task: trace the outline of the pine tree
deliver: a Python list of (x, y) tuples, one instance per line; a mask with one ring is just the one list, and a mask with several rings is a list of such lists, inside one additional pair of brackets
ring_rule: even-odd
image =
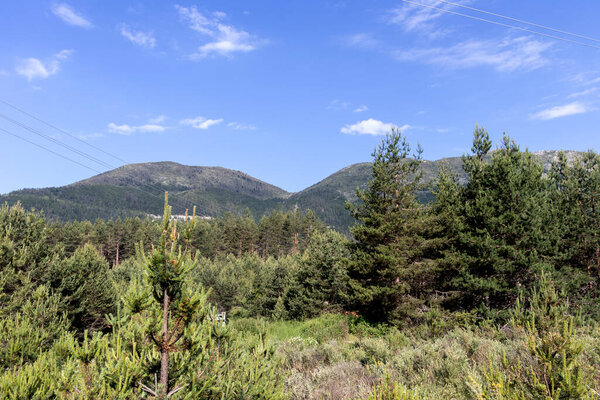
[(298, 260), (298, 265), (286, 290), (282, 299), (288, 316), (295, 319), (301, 319), (313, 317), (324, 311), (340, 309), (345, 303), (345, 295), (347, 291), (347, 275), (346, 264), (348, 256), (347, 241), (341, 234), (332, 231), (323, 234), (319, 233), (314, 234), (306, 250)]
[(519, 290), (530, 287), (535, 273), (550, 268), (542, 256), (551, 253), (551, 239), (547, 225), (547, 182), (544, 177), (542, 167), (528, 151), (522, 152), (514, 142), (505, 135), (501, 147), (490, 155), (491, 142), (486, 130), (476, 126), (471, 156), (463, 156), (463, 168), (470, 178), (467, 185), (460, 188), (445, 177), (436, 194), (439, 202), (436, 208), (444, 216), (449, 249), (440, 265), (446, 269), (446, 275), (451, 279), (448, 285), (451, 290), (460, 292), (457, 306), (469, 308), (482, 306), (486, 309), (505, 309), (513, 303)]
[[(160, 351), (160, 369), (159, 394), (147, 388), (146, 389), (149, 393), (166, 399), (168, 395), (181, 389), (181, 387), (175, 388), (169, 391), (169, 363), (170, 355), (177, 350), (178, 343), (183, 336), (186, 328), (203, 300), (197, 296), (182, 296), (185, 279), (196, 264), (190, 256), (188, 248), (182, 249), (177, 230), (177, 223), (170, 220), (171, 208), (168, 204), (168, 194), (165, 192), (165, 204), (163, 220), (163, 227), (159, 245), (147, 256), (143, 251), (142, 244), (138, 249), (138, 258), (147, 271), (147, 277), (152, 290), (154, 301), (162, 310), (162, 320), (160, 332), (150, 332), (152, 339)], [(190, 224), (195, 222), (195, 209)], [(192, 225), (184, 227), (189, 231), (193, 229)]]
[(551, 227), (554, 240), (555, 251), (553, 258), (562, 287), (573, 294), (572, 301), (585, 307), (585, 312), (597, 312), (597, 299), (600, 294), (600, 233), (598, 228), (600, 224), (600, 168), (600, 156), (590, 151), (569, 161), (564, 153), (560, 153), (553, 163), (550, 173), (550, 196), (547, 226)]
[(410, 157), (410, 146), (398, 130), (393, 129), (373, 153), (372, 179), (365, 191), (357, 190), (359, 204), (347, 206), (358, 223), (351, 230), (355, 241), (351, 245), (352, 256), (349, 266), (349, 275), (354, 305), (366, 318), (377, 321), (397, 321), (403, 318), (417, 316), (423, 303), (423, 295), (426, 290), (424, 283), (431, 275), (432, 263), (425, 258), (428, 242), (422, 235), (425, 225), (425, 209), (417, 202), (415, 194), (421, 178), (420, 167), (422, 149), (418, 148), (414, 156)]

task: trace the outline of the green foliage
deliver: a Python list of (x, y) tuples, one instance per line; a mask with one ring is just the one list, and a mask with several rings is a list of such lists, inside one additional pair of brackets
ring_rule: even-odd
[(415, 392), (411, 391), (395, 382), (392, 383), (388, 374), (386, 372), (379, 385), (374, 388), (372, 392), (366, 400), (419, 400), (420, 396)]
[(69, 330), (69, 322), (64, 314), (60, 313), (61, 305), (59, 295), (51, 294), (47, 286), (38, 286), (19, 311), (0, 319), (0, 368), (5, 369), (25, 364), (34, 361), (39, 357), (41, 352), (49, 350), (63, 332)]
[(488, 133), (484, 129), (476, 128), (473, 147), (473, 155), (464, 157), (463, 162), (469, 181), (466, 186), (460, 187), (445, 174), (441, 174), (437, 194), (440, 204), (435, 208), (448, 226), (444, 228), (447, 250), (440, 262), (450, 279), (447, 290), (454, 294), (453, 300), (457, 306), (468, 308), (504, 309), (513, 304), (520, 288), (530, 288), (536, 273), (550, 267), (543, 259), (550, 252), (552, 238), (547, 217), (547, 183), (541, 166), (528, 151), (521, 152), (518, 146), (505, 135), (501, 148), (492, 153), (490, 161), (486, 162), (485, 157), (491, 146)]
[[(163, 223), (135, 218), (74, 222), (62, 225), (45, 221), (44, 215), (25, 211), (20, 205), (0, 208), (0, 397), (12, 399), (115, 399), (165, 398), (182, 399), (305, 399), (396, 398), (593, 399), (600, 389), (600, 332), (594, 317), (600, 314), (598, 286), (600, 157), (591, 152), (574, 159), (573, 153), (559, 154), (549, 171), (536, 160), (543, 159), (550, 166), (549, 154), (534, 156), (506, 137), (501, 147), (493, 152), (487, 131), (476, 128), (472, 155), (463, 157), (464, 173), (456, 173), (456, 164), (440, 169), (433, 199), (424, 206), (420, 173), (430, 174), (434, 164), (421, 164), (399, 132), (392, 132), (375, 151), (371, 184), (358, 184), (357, 203), (348, 207), (356, 221), (353, 242), (327, 228), (317, 217), (330, 211), (301, 212), (280, 207), (255, 221), (249, 210), (212, 219), (176, 221), (165, 203)], [(340, 181), (359, 182), (349, 169), (335, 178), (335, 197), (347, 198)], [(209, 195), (224, 202), (230, 201), (216, 189)], [(315, 193), (329, 190), (326, 182), (311, 189)], [(227, 311), (227, 323), (218, 320), (219, 311)], [(78, 190), (90, 196), (94, 191), (82, 185)], [(245, 193), (257, 201), (262, 195)]]
[(347, 243), (344, 237), (332, 231), (324, 234), (315, 234), (311, 239), (307, 249), (300, 258), (290, 283), (287, 287), (283, 297), (283, 302), (288, 318), (301, 319), (313, 317), (324, 311), (340, 309), (347, 303), (348, 281), (346, 266), (348, 256)]
[(81, 332), (85, 330), (98, 330), (107, 329), (105, 315), (114, 311), (118, 296), (112, 283), (112, 274), (106, 261), (98, 252), (94, 246), (87, 244), (85, 246), (76, 250), (71, 257), (63, 260), (55, 258), (49, 265), (46, 280), (54, 291), (63, 299), (64, 309), (74, 328)]
[(582, 344), (576, 339), (574, 329), (574, 318), (569, 315), (568, 300), (560, 297), (546, 275), (541, 275), (538, 286), (532, 293), (529, 309), (525, 324), (528, 335), (528, 344), (530, 350), (539, 363), (539, 369), (532, 374), (534, 384), (540, 394), (552, 399), (580, 399), (591, 393), (586, 385), (588, 380), (581, 368), (579, 359), (583, 350)]
[(504, 353), (502, 360), (503, 371), (490, 361), (489, 371), (484, 375), (483, 384), (479, 383), (471, 377), (471, 388), (478, 398), (507, 399), (541, 398), (550, 400), (567, 399), (593, 399), (595, 394), (590, 385), (592, 378), (591, 372), (582, 363), (583, 344), (576, 335), (573, 315), (569, 315), (568, 299), (560, 297), (553, 284), (546, 275), (542, 273), (529, 299), (529, 307), (525, 308), (523, 295), (518, 301), (512, 313), (512, 324), (517, 328), (524, 327), (528, 350), (532, 359), (527, 366), (519, 358), (513, 363), (509, 362)]
[(599, 316), (596, 305), (600, 294), (599, 278), (600, 274), (600, 246), (598, 227), (600, 219), (600, 200), (597, 194), (600, 190), (600, 156), (590, 151), (577, 158), (569, 160), (565, 153), (560, 153), (553, 163), (550, 173), (551, 192), (549, 205), (552, 213), (555, 243), (555, 253), (552, 258), (560, 273), (557, 277), (559, 285), (570, 293), (572, 299), (591, 319)]
[(232, 255), (218, 257), (213, 260), (205, 258), (198, 259), (199, 267), (191, 274), (194, 280), (210, 290), (209, 299), (214, 304), (222, 311), (232, 312), (240, 316), (248, 315), (273, 317), (275, 313), (275, 308), (289, 283), (292, 272), (296, 267), (296, 258), (291, 256), (276, 258), (271, 257), (264, 259), (257, 255), (247, 254), (241, 257), (236, 257)]
[(425, 211), (417, 202), (415, 192), (419, 185), (420, 147), (417, 155), (410, 159), (410, 147), (399, 131), (393, 130), (373, 153), (372, 179), (366, 191), (357, 190), (358, 197), (361, 202), (357, 205), (347, 204), (357, 223), (351, 230), (354, 240), (350, 246), (352, 256), (348, 269), (352, 297), (352, 305), (363, 315), (373, 321), (398, 321), (417, 317), (422, 306), (431, 278), (435, 273), (431, 270), (434, 264), (427, 259), (427, 251), (430, 244), (423, 236), (427, 222)]

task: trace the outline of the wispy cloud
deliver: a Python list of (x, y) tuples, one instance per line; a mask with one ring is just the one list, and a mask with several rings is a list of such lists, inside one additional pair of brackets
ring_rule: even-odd
[(567, 116), (572, 115), (584, 113), (590, 111), (591, 109), (585, 105), (579, 102), (573, 102), (561, 106), (557, 106), (547, 109), (541, 111), (530, 116), (531, 119), (535, 119), (548, 120)]
[(49, 59), (45, 61), (32, 57), (21, 60), (16, 66), (15, 71), (20, 75), (24, 76), (30, 81), (37, 79), (44, 79), (59, 72), (61, 62), (67, 60), (74, 51), (65, 49), (56, 54)]
[[(401, 6), (390, 11), (390, 15), (389, 22), (398, 25), (407, 32), (414, 32), (425, 33), (431, 38), (439, 36), (447, 33), (447, 29), (441, 27), (435, 22), (441, 17), (447, 15), (447, 13), (438, 9), (448, 10), (456, 7), (449, 4), (442, 3), (436, 0), (420, 0), (419, 2), (423, 4), (438, 8), (436, 9), (420, 6), (413, 4), (405, 3)], [(463, 4), (466, 2), (458, 1), (456, 2)]]
[(378, 136), (387, 134), (394, 128), (399, 128), (402, 132), (411, 128), (411, 126), (407, 124), (399, 127), (392, 123), (385, 123), (379, 120), (369, 118), (369, 119), (361, 121), (351, 125), (346, 125), (340, 129), (341, 133), (347, 134), (360, 135), (365, 134)]
[(200, 129), (207, 130), (210, 126), (218, 124), (224, 121), (223, 119), (209, 119), (199, 116), (197, 117), (184, 119), (180, 121), (180, 124), (190, 126), (196, 129)]
[(367, 33), (358, 33), (353, 35), (347, 36), (342, 39), (342, 43), (346, 45), (346, 46), (364, 49), (373, 49), (379, 46), (380, 42), (372, 37), (372, 35)]
[(246, 124), (235, 122), (231, 122), (227, 124), (227, 127), (231, 128), (235, 130), (255, 130), (257, 129), (256, 126), (248, 124)]
[(597, 87), (593, 87), (582, 91), (573, 93), (566, 97), (568, 98), (568, 99), (587, 96), (595, 93), (599, 90), (598, 89)]
[(357, 113), (364, 112), (368, 110), (368, 107), (365, 105), (360, 105), (360, 106), (354, 109), (353, 112)]
[(51, 9), (54, 14), (66, 23), (70, 25), (81, 27), (88, 29), (93, 26), (91, 22), (80, 14), (75, 11), (72, 7), (65, 3), (57, 3), (52, 6)]
[(115, 133), (123, 135), (130, 135), (138, 132), (142, 133), (153, 132), (162, 132), (166, 130), (166, 127), (161, 125), (155, 124), (147, 124), (135, 126), (130, 125), (126, 124), (118, 125), (114, 123), (109, 123), (108, 128), (109, 132)]
[(203, 58), (213, 54), (229, 56), (237, 52), (249, 52), (255, 50), (261, 41), (243, 30), (238, 29), (230, 25), (226, 25), (223, 21), (226, 17), (225, 13), (218, 11), (212, 13), (207, 16), (199, 11), (195, 6), (187, 7), (175, 5), (181, 19), (186, 22), (191, 29), (204, 35), (210, 38), (210, 41), (198, 47), (197, 51), (189, 56), (193, 59)]
[(154, 48), (156, 44), (156, 40), (151, 32), (147, 32), (137, 31), (131, 30), (126, 24), (122, 24), (119, 29), (122, 36), (126, 38), (133, 43), (139, 46), (150, 49)]
[(155, 117), (149, 119), (149, 123), (154, 124), (158, 124), (162, 123), (166, 121), (167, 117), (166, 115), (159, 115)]
[(454, 68), (469, 68), (487, 66), (503, 72), (510, 72), (518, 70), (530, 71), (541, 67), (549, 62), (543, 53), (551, 47), (550, 43), (539, 41), (530, 37), (523, 36), (514, 38), (510, 37), (499, 40), (470, 40), (447, 47), (419, 48), (403, 51), (394, 52), (395, 57), (402, 61), (414, 61)]
[(336, 110), (346, 110), (351, 104), (350, 102), (344, 101), (337, 99), (335, 99), (331, 101), (327, 107), (327, 109)]

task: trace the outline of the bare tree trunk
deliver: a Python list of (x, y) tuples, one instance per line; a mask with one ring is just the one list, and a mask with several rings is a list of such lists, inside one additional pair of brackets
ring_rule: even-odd
[(166, 398), (168, 391), (168, 373), (169, 351), (168, 317), (169, 301), (170, 301), (167, 290), (165, 288), (164, 292), (163, 305), (163, 319), (162, 328), (161, 351), (161, 361), (160, 382), (162, 394), (162, 398)]

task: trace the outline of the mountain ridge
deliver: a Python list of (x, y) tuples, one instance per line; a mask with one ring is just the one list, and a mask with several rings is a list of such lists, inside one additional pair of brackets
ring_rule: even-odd
[[(365, 189), (371, 176), (371, 162), (365, 162), (348, 165), (316, 183), (298, 192), (288, 192), (283, 189), (239, 171), (217, 166), (189, 166), (170, 161), (155, 162), (129, 164), (62, 187), (17, 190), (0, 196), (0, 202), (15, 203), (19, 200), (25, 208), (43, 209), (48, 218), (62, 221), (103, 218), (131, 217), (162, 213), (163, 192), (169, 190), (174, 213), (181, 214), (193, 205), (197, 205), (199, 215), (214, 217), (226, 212), (243, 213), (247, 208), (257, 218), (276, 210), (311, 209), (331, 227), (345, 231), (354, 221), (345, 208), (345, 203), (357, 201), (356, 188)], [(446, 164), (456, 175), (459, 183), (465, 184), (468, 178), (462, 169), (462, 157), (450, 157), (432, 161), (424, 160), (422, 164), (423, 180), (427, 184), (434, 180), (441, 165)], [(546, 171), (560, 151), (554, 150), (545, 150), (533, 153)], [(423, 202), (432, 197), (430, 192), (422, 191), (417, 194)], [(572, 160), (582, 152), (564, 151), (568, 159)]]

